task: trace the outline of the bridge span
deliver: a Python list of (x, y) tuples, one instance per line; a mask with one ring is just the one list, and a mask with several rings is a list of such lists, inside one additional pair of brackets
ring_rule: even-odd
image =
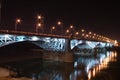
[[(92, 36), (86, 36), (87, 34), (84, 36), (80, 36), (62, 35), (46, 34), (38, 33), (28, 32), (18, 31), (4, 30), (0, 30), (0, 47), (14, 43), (19, 42), (25, 41), (29, 41), (34, 44), (44, 49), (44, 50), (51, 51), (56, 51), (65, 53), (65, 55), (62, 55), (66, 57), (64, 59), (66, 60), (67, 57), (67, 60), (71, 61), (73, 57), (71, 54), (71, 51), (82, 51), (93, 53), (93, 51), (96, 51), (96, 47), (98, 49), (103, 49), (105, 47), (109, 47), (116, 46), (115, 41), (107, 38), (101, 37), (100, 39), (100, 36), (94, 36), (96, 35)], [(81, 53), (83, 52), (79, 52)]]

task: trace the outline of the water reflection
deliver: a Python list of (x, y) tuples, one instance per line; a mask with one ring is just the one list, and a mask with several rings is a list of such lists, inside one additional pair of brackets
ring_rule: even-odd
[(95, 77), (96, 74), (100, 72), (100, 71), (109, 67), (109, 65), (108, 67), (109, 62), (113, 62), (116, 61), (117, 53), (115, 52), (107, 52), (107, 56), (103, 59), (102, 58), (102, 62), (101, 60), (99, 64), (94, 66), (93, 68), (89, 70), (88, 75), (88, 80), (93, 80), (90, 78)]
[(15, 72), (16, 72), (16, 77), (27, 77), (32, 80), (93, 80), (94, 77), (104, 69), (108, 68), (109, 66), (108, 67), (109, 62), (113, 62), (116, 61), (117, 53), (115, 52), (108, 52), (104, 53), (99, 53), (97, 57), (79, 57), (75, 58), (75, 59), (74, 63), (68, 63), (52, 61), (44, 60), (39, 60), (39, 59), (27, 61), (18, 62), (3, 64), (5, 66), (9, 66), (11, 67), (7, 69), (9, 69)]

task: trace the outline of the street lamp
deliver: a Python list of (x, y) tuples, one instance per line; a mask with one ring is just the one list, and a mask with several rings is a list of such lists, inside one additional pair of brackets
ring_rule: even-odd
[(70, 29), (71, 36), (74, 36), (74, 32), (75, 30), (73, 25), (70, 25), (69, 29)]
[(37, 21), (36, 32), (38, 32), (38, 29), (41, 28), (43, 34), (44, 28), (43, 29), (44, 22), (43, 24), (44, 17), (42, 15), (38, 15), (37, 17)]
[(70, 29), (73, 29), (73, 25), (70, 25)]
[(79, 33), (80, 32), (75, 32), (75, 36), (78, 37)]
[(69, 30), (67, 28), (66, 33), (69, 33)]
[(88, 34), (90, 39), (91, 37), (92, 39), (92, 32), (89, 32)]
[(54, 25), (51, 29), (51, 35), (53, 32), (54, 29), (55, 31), (55, 26)]
[(68, 28), (66, 31), (66, 35), (68, 35), (70, 31), (69, 30)]
[(43, 18), (41, 17), (43, 16), (39, 15), (37, 17), (39, 20)]
[(80, 33), (78, 32), (74, 33), (77, 35)]
[(71, 26), (69, 27), (72, 33), (74, 33), (74, 26), (73, 25), (69, 25)]
[(63, 23), (59, 21), (58, 20), (58, 25), (61, 25)]
[(81, 32), (84, 32), (86, 30), (82, 29)]
[(63, 35), (63, 23), (60, 21), (58, 21), (57, 23), (60, 27), (61, 25), (61, 35)]
[(40, 26), (43, 24), (39, 23), (38, 23), (36, 27), (36, 33), (38, 33), (38, 29), (42, 27)]
[(21, 19), (16, 19), (15, 26), (15, 32), (17, 30), (17, 26), (21, 21)]
[(39, 23), (37, 24), (38, 28), (41, 27), (41, 23)]

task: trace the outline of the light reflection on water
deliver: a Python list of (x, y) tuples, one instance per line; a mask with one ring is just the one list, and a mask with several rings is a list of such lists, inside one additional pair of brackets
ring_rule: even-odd
[(100, 72), (100, 71), (109, 67), (109, 65), (108, 67), (109, 62), (113, 62), (116, 61), (117, 53), (115, 52), (116, 53), (113, 52), (109, 52), (111, 53), (107, 53), (107, 55), (99, 64), (94, 66), (93, 68), (88, 71), (88, 80), (91, 80), (92, 77), (95, 77), (96, 74)]
[(16, 69), (13, 71), (16, 71), (18, 77), (27, 77), (31, 79), (32, 80), (92, 80), (92, 78), (96, 76), (98, 72), (99, 73), (102, 70), (108, 67), (109, 62), (113, 62), (116, 61), (117, 53), (115, 52), (109, 52), (105, 53), (100, 53), (96, 58), (94, 57), (77, 57), (74, 62), (75, 63), (67, 63), (51, 61), (43, 60), (38, 60), (40, 59), (34, 60), (21, 62), (9, 63), (4, 65), (8, 65), (12, 68), (10, 69)]

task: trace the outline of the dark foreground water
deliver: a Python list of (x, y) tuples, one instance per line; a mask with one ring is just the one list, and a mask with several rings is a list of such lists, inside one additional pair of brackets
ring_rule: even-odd
[(120, 80), (120, 54), (117, 52), (108, 52), (104, 53), (98, 53), (100, 54), (96, 57), (84, 57), (78, 56), (80, 57), (75, 57), (75, 61), (72, 63), (56, 62), (58, 61), (46, 60), (37, 59), (21, 61), (5, 63), (0, 64), (0, 66), (4, 68), (9, 69), (9, 73), (11, 74), (11, 77), (27, 77), (31, 79), (32, 80)]

